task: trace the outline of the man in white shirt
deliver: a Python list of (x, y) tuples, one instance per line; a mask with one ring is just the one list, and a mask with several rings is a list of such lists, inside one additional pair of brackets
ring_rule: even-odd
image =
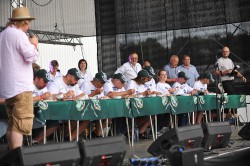
[[(221, 80), (224, 91), (226, 93), (230, 95), (237, 94), (234, 85), (234, 78), (237, 77), (242, 78), (240, 79), (244, 82), (248, 81), (247, 80), (238, 70), (232, 61), (229, 57), (230, 53), (230, 49), (228, 47), (224, 46), (222, 49), (222, 57), (221, 57), (217, 60), (216, 64), (218, 64), (218, 68), (216, 68), (215, 73), (216, 75), (221, 76)], [(236, 111), (231, 113), (236, 114), (233, 116), (237, 117), (237, 110), (234, 110)], [(230, 109), (225, 109), (225, 113), (227, 114), (229, 110)]]
[[(188, 78), (185, 73), (181, 71), (182, 72), (179, 72), (177, 76), (178, 76), (177, 80), (178, 81), (173, 84), (172, 88), (175, 88), (176, 90), (176, 91), (172, 93), (175, 95), (179, 95), (190, 94), (192, 95), (196, 93), (196, 91), (191, 87), (187, 84), (186, 83), (188, 79)], [(188, 122), (187, 115), (186, 113), (182, 113), (184, 114), (180, 114), (176, 115), (178, 116), (178, 126), (183, 126), (187, 125)]]
[[(72, 69), (69, 69), (66, 75), (67, 76), (59, 77), (55, 78), (48, 86), (48, 88), (49, 92), (53, 95), (63, 94), (63, 100), (76, 100), (83, 97), (87, 97), (79, 87), (78, 84), (78, 80), (81, 79), (81, 74), (79, 70), (75, 68), (70, 68)], [(72, 140), (76, 139), (77, 135), (77, 129), (76, 131), (77, 124), (76, 126), (76, 121), (71, 121), (71, 136)], [(80, 122), (81, 126), (79, 126), (79, 134), (88, 126), (89, 122), (90, 121), (82, 121)], [(66, 137), (69, 135), (69, 131), (67, 130), (65, 135)]]
[(199, 80), (195, 82), (193, 89), (195, 89), (200, 95), (207, 94), (209, 93), (207, 89), (207, 85), (214, 82), (214, 81), (213, 77), (211, 73), (206, 73), (202, 74), (199, 78)]
[(6, 106), (6, 111), (8, 115), (8, 123), (7, 138), (9, 149), (11, 150), (22, 146), (23, 140), (23, 135), (31, 135), (34, 114), (33, 113), (33, 99), (32, 95), (33, 79), (32, 63), (36, 61), (38, 57), (37, 44), (38, 46), (38, 40), (36, 36), (32, 34), (29, 38), (26, 34), (31, 25), (31, 21), (36, 19), (30, 16), (28, 8), (23, 7), (13, 9), (12, 16), (9, 20), (6, 27), (0, 34), (0, 79), (1, 77), (0, 86), (0, 98), (4, 98)]
[(69, 69), (66, 76), (60, 77), (55, 78), (48, 86), (48, 88), (49, 92), (53, 95), (63, 94), (63, 100), (75, 100), (84, 96), (86, 96), (85, 95), (81, 89), (79, 88), (78, 83), (77, 85), (79, 79), (81, 79), (81, 74), (79, 70), (75, 68), (70, 68), (72, 69)]
[(58, 70), (59, 64), (57, 60), (52, 60), (50, 63), (49, 67), (50, 71), (49, 70), (49, 75), (52, 81), (54, 80), (54, 78), (58, 77), (62, 77), (62, 73), (61, 75), (59, 68)]
[(178, 73), (178, 75), (177, 82), (174, 83), (172, 87), (172, 88), (176, 88), (176, 91), (172, 94), (176, 95), (180, 95), (189, 94), (193, 95), (196, 91), (193, 90), (193, 88), (186, 84), (186, 83), (188, 79), (188, 78), (185, 73), (181, 71), (181, 72)]
[(92, 81), (85, 82), (83, 83), (81, 88), (84, 93), (90, 97), (100, 98), (104, 96), (103, 87), (104, 85), (107, 81), (107, 77), (106, 73), (105, 73), (101, 71), (97, 73), (96, 74)]
[(124, 63), (123, 65), (118, 68), (115, 72), (115, 74), (120, 73), (122, 73), (125, 77), (126, 81), (125, 84), (127, 84), (130, 80), (135, 78), (137, 77), (137, 73), (142, 69), (141, 65), (138, 62), (138, 54), (134, 52), (129, 55), (129, 62)]
[[(33, 97), (34, 102), (37, 102), (43, 100), (51, 100), (52, 98), (52, 96), (50, 92), (48, 92), (48, 90), (46, 86), (50, 80), (49, 74), (46, 70), (42, 69), (40, 69), (35, 73), (35, 77), (33, 83), (34, 84)], [(43, 127), (43, 125), (35, 118), (34, 117), (33, 128), (33, 129), (37, 129), (39, 130), (37, 134), (35, 135), (33, 140), (32, 141), (33, 145), (42, 141), (44, 137), (44, 130), (39, 128)], [(59, 122), (55, 120), (47, 120), (46, 123), (47, 128), (46, 129), (46, 137), (47, 137), (53, 133), (58, 128)]]
[[(208, 84), (213, 83), (214, 81), (214, 80), (211, 73), (205, 73), (201, 75), (200, 74), (199, 80), (194, 83), (194, 87), (193, 87), (196, 92), (200, 95), (208, 94), (209, 93), (207, 89)], [(200, 112), (195, 112), (194, 116), (195, 122), (195, 123), (200, 124), (201, 122), (202, 117), (203, 113), (203, 111), (198, 111)]]
[(156, 84), (154, 78), (155, 74), (156, 75), (153, 68), (151, 66), (147, 66), (143, 68), (150, 74), (151, 78), (149, 78), (149, 81), (144, 84), (148, 87), (148, 91), (149, 89), (152, 93), (153, 94), (159, 94), (156, 90)]
[(123, 75), (120, 73), (116, 73), (118, 74), (114, 74), (114, 76), (107, 81), (104, 85), (104, 95), (109, 97), (112, 98), (116, 96), (120, 96), (131, 95), (135, 92), (132, 90), (127, 90), (127, 92), (124, 88), (125, 79)]

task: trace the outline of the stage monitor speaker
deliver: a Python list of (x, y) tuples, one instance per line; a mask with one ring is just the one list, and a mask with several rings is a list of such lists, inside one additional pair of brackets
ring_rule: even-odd
[(232, 131), (229, 122), (214, 122), (210, 123), (207, 123), (205, 124), (203, 132), (204, 132), (204, 138), (202, 144), (203, 148), (207, 150), (219, 148), (223, 148), (227, 146), (228, 143), (231, 136)]
[(148, 149), (148, 152), (154, 156), (165, 155), (167, 155), (168, 151), (171, 147), (173, 145), (180, 145), (186, 148), (196, 148), (201, 147), (201, 145), (203, 137), (203, 132), (201, 126), (202, 125), (189, 125), (191, 126), (186, 126), (174, 128), (166, 132), (161, 136), (156, 139), (157, 140), (153, 142)]
[(79, 142), (80, 151), (82, 158), (80, 165), (97, 166), (102, 166), (100, 165), (111, 166), (115, 165), (117, 166), (122, 165), (126, 152), (126, 148), (125, 137), (123, 136), (114, 136), (116, 137), (98, 138), (90, 140), (84, 140)]
[(77, 142), (69, 142), (67, 143), (50, 144), (44, 145), (36, 145), (34, 146), (17, 148), (11, 151), (5, 156), (3, 158), (3, 163), (4, 165), (25, 166), (31, 166), (52, 165), (56, 165), (65, 166), (74, 165), (78, 165), (80, 161), (80, 153), (79, 149), (78, 144)]
[(250, 140), (250, 123), (247, 123), (246, 125), (242, 127), (242, 128), (238, 133), (239, 136), (246, 140)]

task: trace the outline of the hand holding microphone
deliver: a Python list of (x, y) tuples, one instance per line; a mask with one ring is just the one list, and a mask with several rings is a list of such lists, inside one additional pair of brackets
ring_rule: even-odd
[(31, 44), (32, 44), (37, 48), (38, 43), (38, 39), (34, 34), (34, 33), (30, 31), (29, 34), (29, 40)]

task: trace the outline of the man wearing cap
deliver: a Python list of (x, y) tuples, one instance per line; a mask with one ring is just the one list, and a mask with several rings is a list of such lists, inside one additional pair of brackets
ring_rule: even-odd
[[(49, 74), (45, 69), (41, 69), (36, 72), (35, 73), (33, 84), (34, 84), (33, 97), (34, 102), (40, 101), (43, 100), (47, 100), (52, 99), (52, 96), (50, 92), (48, 92), (48, 90), (46, 86), (50, 80)], [(39, 130), (40, 130), (35, 136), (31, 143), (35, 144), (38, 143), (42, 141), (44, 137), (44, 129), (39, 129), (44, 126), (35, 118), (34, 121), (33, 125), (33, 129), (35, 129), (39, 128), (38, 131)], [(55, 120), (47, 120), (46, 123), (46, 137), (47, 137), (53, 133), (58, 128), (59, 122)]]
[(41, 69), (36, 72), (34, 78), (35, 76), (33, 83), (34, 87), (33, 92), (33, 98), (34, 102), (36, 102), (42, 100), (47, 100), (51, 98), (52, 97), (50, 91), (49, 93), (47, 88), (48, 87), (46, 87), (49, 81), (50, 81), (49, 74), (45, 69)]
[[(211, 73), (205, 73), (201, 75), (200, 74), (199, 80), (195, 82), (193, 89), (196, 90), (197, 93), (201, 95), (207, 94), (210, 92), (207, 89), (207, 85), (214, 82), (214, 80)], [(202, 117), (203, 113), (202, 111), (197, 112), (199, 113), (195, 112), (194, 117), (195, 123), (200, 124), (201, 122)]]
[[(87, 97), (79, 87), (78, 82), (79, 79), (81, 79), (81, 73), (78, 69), (74, 68), (70, 68), (72, 69), (69, 69), (66, 75), (66, 76), (61, 77), (57, 77), (48, 85), (48, 89), (51, 94), (54, 95), (63, 94), (63, 100), (76, 100), (83, 97), (87, 98)], [(76, 137), (77, 136), (76, 123), (71, 121), (71, 137), (73, 141)], [(81, 127), (85, 128), (84, 129), (88, 126), (89, 122), (90, 121), (81, 121)], [(67, 130), (65, 135), (66, 137), (69, 135), (69, 131)], [(79, 132), (81, 128), (79, 126)]]
[[(196, 90), (195, 90), (187, 84), (186, 83), (188, 79), (188, 78), (185, 74), (185, 73), (181, 71), (182, 72), (179, 72), (177, 76), (178, 76), (177, 81), (173, 84), (172, 88), (175, 88), (176, 90), (176, 91), (172, 93), (175, 95), (179, 95), (190, 94), (192, 95), (196, 93)], [(188, 121), (186, 112), (182, 114), (178, 114), (178, 126), (183, 126), (187, 125)]]
[(141, 65), (138, 62), (138, 54), (135, 52), (134, 52), (129, 55), (129, 62), (124, 63), (123, 65), (118, 68), (115, 72), (115, 74), (120, 73), (122, 73), (125, 77), (126, 80), (125, 84), (127, 84), (130, 80), (135, 78), (137, 77), (137, 73), (142, 69)]
[(194, 91), (192, 87), (191, 87), (187, 84), (186, 83), (189, 78), (187, 77), (185, 73), (181, 71), (181, 72), (178, 73), (177, 77), (178, 77), (176, 82), (173, 84), (172, 88), (176, 88), (176, 91), (173, 93), (176, 95), (191, 94), (192, 95), (197, 92), (195, 91)]
[[(147, 70), (142, 69), (142, 70), (138, 72), (138, 76), (134, 79), (130, 80), (128, 84), (127, 90), (134, 90), (135, 94), (134, 92), (135, 95), (140, 95), (147, 96), (151, 94), (151, 92), (145, 84), (145, 83), (149, 81), (150, 77), (151, 79), (152, 77), (147, 71)], [(146, 134), (145, 133), (146, 129), (150, 126), (150, 122), (148, 118), (149, 117), (140, 117), (137, 119), (137, 123), (139, 130), (139, 134), (140, 138), (144, 139), (146, 138)]]
[(82, 91), (87, 95), (90, 97), (93, 97), (100, 98), (104, 96), (103, 87), (104, 85), (107, 81), (107, 77), (106, 73), (105, 73), (101, 71), (97, 73), (96, 74), (92, 81), (88, 81), (83, 83), (81, 87)]
[(72, 69), (69, 69), (66, 75), (66, 76), (61, 77), (57, 77), (48, 85), (48, 89), (51, 94), (54, 95), (63, 94), (63, 100), (75, 100), (79, 98), (84, 97), (85, 95), (78, 85), (78, 80), (81, 79), (81, 74), (79, 70), (75, 68), (70, 68)]
[(197, 71), (196, 67), (191, 64), (190, 63), (190, 59), (191, 59), (189, 55), (184, 55), (183, 59), (182, 63), (183, 61), (183, 64), (179, 66), (180, 71), (182, 71), (187, 75), (189, 79), (187, 80), (187, 84), (192, 87), (193, 87), (195, 82), (199, 76), (198, 72)]
[(144, 70), (146, 70), (149, 74), (151, 77), (150, 77), (148, 82), (145, 83), (146, 87), (147, 85), (148, 91), (149, 89), (152, 93), (153, 94), (161, 94), (157, 92), (156, 89), (156, 84), (154, 78), (153, 78), (155, 75), (154, 69), (150, 66), (146, 66), (145, 68), (144, 66)]
[(133, 89), (135, 93), (134, 94), (138, 95), (142, 95), (146, 96), (151, 94), (151, 92), (145, 84), (145, 83), (149, 81), (150, 77), (151, 79), (152, 77), (146, 70), (142, 69), (142, 70), (138, 72), (138, 76), (134, 79), (130, 80), (128, 84), (127, 90)]
[(127, 90), (127, 92), (124, 88), (125, 79), (123, 75), (120, 73), (116, 73), (118, 74), (114, 74), (114, 76), (107, 81), (104, 85), (104, 95), (109, 97), (112, 98), (116, 96), (120, 96), (131, 95), (135, 92), (132, 90)]
[(37, 44), (38, 46), (38, 39), (34, 35), (29, 38), (26, 34), (30, 26), (30, 22), (35, 19), (30, 16), (28, 8), (24, 7), (16, 8), (12, 11), (12, 17), (10, 18), (6, 28), (0, 33), (0, 78), (5, 81), (0, 81), (0, 98), (6, 99), (6, 109), (8, 116), (8, 128), (7, 135), (8, 145), (10, 150), (22, 146), (23, 140), (23, 135), (30, 135), (32, 127), (34, 114), (33, 113), (33, 98), (32, 94), (33, 86), (33, 78), (32, 63), (36, 61), (38, 57)]

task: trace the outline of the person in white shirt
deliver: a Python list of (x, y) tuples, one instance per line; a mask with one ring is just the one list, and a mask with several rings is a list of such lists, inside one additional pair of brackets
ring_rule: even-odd
[[(207, 85), (214, 82), (214, 80), (211, 73), (205, 73), (201, 75), (200, 74), (199, 80), (194, 83), (194, 90), (196, 90), (199, 95), (202, 95), (207, 94), (210, 92), (207, 89)], [(203, 113), (202, 111), (197, 112), (199, 113), (195, 112), (194, 120), (195, 118), (195, 123), (200, 124), (201, 122), (202, 117)]]
[(114, 74), (114, 76), (107, 81), (104, 85), (104, 95), (109, 97), (110, 98), (114, 98), (116, 96), (121, 96), (123, 97), (128, 95), (132, 95), (134, 92), (135, 91), (131, 89), (129, 90), (125, 90), (124, 87), (125, 79), (123, 75), (120, 73), (116, 73), (118, 74)]
[(191, 87), (187, 84), (186, 83), (188, 79), (188, 78), (185, 73), (181, 71), (182, 72), (179, 72), (177, 76), (178, 76), (177, 81), (173, 84), (172, 88), (176, 88), (176, 92), (175, 90), (173, 94), (175, 95), (179, 95), (190, 94), (192, 95), (196, 93), (196, 91)]
[[(146, 70), (142, 69), (142, 70), (138, 72), (138, 76), (134, 79), (129, 81), (127, 90), (134, 90), (135, 94), (134, 92), (135, 95), (140, 95), (147, 96), (151, 94), (151, 92), (145, 84), (145, 83), (149, 81), (150, 77), (151, 79), (152, 77)], [(137, 120), (137, 125), (139, 129), (139, 134), (140, 138), (144, 139), (146, 138), (146, 134), (145, 133), (146, 129), (150, 126), (150, 122), (147, 115), (142, 117), (138, 117)]]
[[(110, 98), (114, 98), (117, 96), (124, 97), (130, 95), (132, 95), (134, 92), (134, 90), (125, 90), (124, 87), (125, 80), (124, 76), (120, 73), (116, 73), (118, 74), (114, 74), (113, 77), (108, 80), (107, 81), (104, 85), (104, 95), (109, 97)], [(125, 123), (122, 123), (126, 121), (125, 120), (122, 116), (121, 118), (116, 118), (117, 122), (115, 127), (116, 127), (118, 133), (121, 133), (121, 129)], [(101, 136), (101, 132), (99, 124), (97, 124), (97, 131), (96, 135), (99, 137)], [(104, 120), (103, 122), (103, 126), (106, 126), (106, 122)], [(112, 119), (109, 119), (108, 122), (110, 124)], [(118, 109), (117, 111), (119, 111)]]
[(107, 77), (106, 73), (105, 73), (101, 71), (97, 73), (96, 74), (92, 81), (84, 82), (81, 87), (80, 87), (83, 92), (90, 97), (100, 98), (104, 96), (103, 87), (104, 85), (107, 81)]
[[(34, 102), (37, 102), (43, 100), (51, 100), (52, 98), (52, 96), (50, 92), (48, 92), (48, 90), (46, 86), (50, 80), (49, 75), (49, 74), (46, 70), (42, 69), (41, 69), (36, 72), (35, 73), (35, 77), (33, 82), (34, 86), (33, 93), (33, 98)], [(33, 141), (32, 139), (32, 144), (36, 144), (41, 142), (43, 140), (44, 136), (44, 130), (39, 128), (43, 127), (43, 126), (35, 117), (34, 119), (33, 126), (33, 130), (36, 129), (38, 130), (37, 134), (35, 135)], [(50, 136), (55, 131), (56, 131), (59, 125), (59, 122), (55, 120), (47, 120), (46, 123), (46, 137)]]
[[(78, 84), (78, 80), (81, 79), (81, 74), (79, 70), (75, 68), (70, 68), (72, 69), (69, 69), (66, 75), (67, 76), (59, 77), (55, 78), (49, 85), (48, 83), (48, 89), (52, 96), (56, 95), (63, 94), (63, 100), (76, 100), (83, 97), (87, 98), (87, 97), (79, 87)], [(72, 140), (76, 139), (77, 133), (76, 126), (77, 128), (76, 121), (71, 121), (71, 136)], [(82, 126), (79, 126), (79, 134), (88, 126), (89, 122), (90, 121), (81, 121), (80, 124)], [(69, 134), (69, 131), (67, 129), (65, 134), (66, 138)]]
[[(173, 84), (172, 88), (173, 88), (177, 89), (173, 92), (173, 95), (183, 95), (188, 94), (192, 95), (196, 93), (196, 91), (191, 87), (187, 84), (186, 83), (188, 79), (188, 78), (185, 73), (181, 71), (181, 72), (178, 73), (177, 77), (178, 77), (176, 82)], [(187, 115), (186, 113), (182, 113), (184, 114), (180, 114), (176, 115), (178, 116), (178, 126), (183, 126), (187, 125), (188, 122)]]
[[(129, 62), (124, 63), (123, 65), (118, 68), (115, 72), (115, 74), (120, 73), (121, 73), (125, 76), (126, 80), (125, 84), (126, 84), (132, 79), (136, 78), (137, 77), (137, 73), (142, 69), (141, 65), (138, 62), (138, 54), (134, 52), (129, 55)], [(125, 85), (126, 88), (127, 85)]]
[(154, 78), (155, 74), (154, 70), (151, 66), (148, 66), (144, 67), (144, 69), (145, 70), (150, 74), (151, 78), (149, 78), (149, 81), (144, 84), (147, 86), (148, 90), (152, 91), (151, 92), (151, 94), (161, 94), (157, 91), (156, 90), (156, 84)]
[(82, 80), (81, 78), (78, 82), (79, 87), (81, 87), (83, 83), (84, 82), (88, 82), (93, 80), (93, 77), (88, 67), (88, 64), (86, 60), (85, 59), (81, 59), (80, 61), (79, 59), (78, 65), (79, 71), (80, 69), (82, 76)]
[(156, 85), (156, 91), (161, 93), (163, 95), (169, 95), (175, 91), (175, 88), (171, 88), (171, 87), (167, 82), (166, 84), (167, 76), (167, 72), (164, 70), (162, 69), (158, 71), (158, 78), (159, 82)]
[(5, 28), (0, 34), (0, 79), (1, 77), (0, 86), (0, 98), (5, 99), (6, 109), (8, 116), (8, 122), (7, 139), (9, 150), (11, 150), (22, 146), (23, 142), (23, 135), (31, 135), (34, 114), (33, 113), (33, 96), (32, 98), (33, 78), (32, 63), (36, 61), (38, 57), (38, 52), (37, 48), (38, 44), (38, 38), (34, 35), (27, 36), (27, 32), (31, 25), (31, 21), (36, 19), (30, 16), (28, 8), (24, 7), (18, 7), (12, 10), (12, 16), (7, 23)]
[(56, 78), (58, 77), (62, 77), (62, 73), (61, 75), (59, 68), (58, 70), (59, 64), (57, 60), (52, 60), (50, 63), (49, 69), (50, 69), (49, 71), (49, 75), (52, 81)]

